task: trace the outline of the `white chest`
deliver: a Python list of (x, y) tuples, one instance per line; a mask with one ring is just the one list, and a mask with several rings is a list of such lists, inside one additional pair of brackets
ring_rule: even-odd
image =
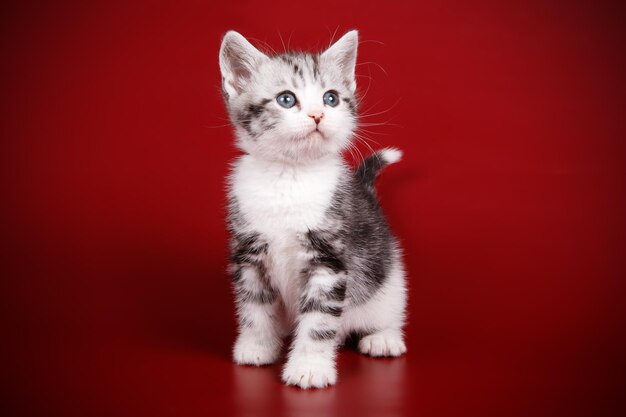
[(231, 179), (232, 193), (236, 200), (241, 215), (252, 232), (260, 233), (262, 237), (268, 244), (268, 266), (270, 278), (280, 293), (288, 312), (292, 317), (295, 312), (299, 293), (297, 276), (303, 267), (304, 258), (299, 237), (304, 233), (322, 226), (327, 211), (330, 206), (341, 175), (345, 175), (345, 166), (341, 160), (331, 160), (308, 166), (288, 167), (256, 160), (248, 156), (243, 156), (236, 164)]
[(233, 192), (242, 215), (252, 229), (271, 240), (284, 238), (286, 234), (295, 234), (320, 227), (331, 202), (340, 177), (345, 169), (340, 160), (333, 159), (312, 165), (293, 167), (259, 161), (245, 155), (237, 163), (232, 177)]

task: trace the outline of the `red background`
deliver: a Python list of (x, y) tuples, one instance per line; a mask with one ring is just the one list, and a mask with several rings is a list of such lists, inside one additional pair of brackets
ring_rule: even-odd
[[(58, 2), (1, 6), (1, 127), (2, 253), (1, 310), (3, 361), (1, 376), (4, 415), (120, 416), (263, 415), (423, 415), (427, 416), (616, 415), (624, 382), (623, 356), (626, 186), (624, 16), (618, 3), (529, 2), (298, 2), (290, 0), (264, 4), (246, 1), (214, 2)], [(375, 360), (342, 350), (339, 386), (312, 393), (280, 385), (278, 365), (259, 369), (233, 366), (229, 359), (235, 328), (229, 284), (225, 273), (224, 178), (236, 153), (220, 96), (217, 54), (221, 35), (230, 28), (282, 50), (281, 38), (295, 48), (323, 48), (334, 33), (357, 27), (361, 35), (359, 80), (370, 122), (389, 123), (368, 129), (375, 148), (393, 145), (405, 150), (404, 162), (388, 169), (379, 182), (382, 205), (406, 250), (410, 284), (409, 354), (399, 360)]]

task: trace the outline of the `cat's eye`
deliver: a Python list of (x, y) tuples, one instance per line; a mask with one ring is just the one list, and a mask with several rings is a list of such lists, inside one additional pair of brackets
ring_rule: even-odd
[(339, 99), (338, 94), (337, 92), (333, 90), (328, 90), (323, 96), (323, 101), (325, 105), (328, 105), (332, 107), (336, 107), (339, 103)]
[(289, 91), (286, 91), (279, 94), (276, 99), (279, 105), (285, 108), (289, 108), (293, 107), (296, 103), (297, 102), (295, 94)]

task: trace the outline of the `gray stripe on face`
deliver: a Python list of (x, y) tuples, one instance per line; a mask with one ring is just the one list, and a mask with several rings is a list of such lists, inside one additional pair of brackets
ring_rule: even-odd
[(355, 103), (352, 99), (345, 97), (341, 99), (346, 103), (349, 108), (352, 115), (355, 116), (356, 116), (357, 112), (357, 108)]
[(319, 55), (317, 54), (315, 54), (311, 56), (313, 63), (313, 76), (315, 80), (318, 80), (319, 75), (320, 77), (319, 62)]
[(242, 111), (237, 115), (237, 120), (250, 136), (254, 138), (258, 136), (258, 132), (254, 132), (251, 126), (252, 122), (260, 117), (265, 111), (265, 107), (268, 103), (272, 101), (271, 99), (263, 99), (257, 103), (251, 103)]
[(300, 65), (296, 64), (295, 63), (293, 67), (294, 71), (294, 74), (299, 76), (300, 78), (303, 82), (304, 83), (305, 81), (302, 67)]

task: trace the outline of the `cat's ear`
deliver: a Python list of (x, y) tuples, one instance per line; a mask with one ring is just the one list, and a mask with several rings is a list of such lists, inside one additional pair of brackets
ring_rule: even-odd
[(223, 83), (223, 91), (230, 97), (235, 96), (244, 91), (256, 68), (264, 61), (269, 58), (257, 49), (239, 33), (235, 31), (228, 31), (223, 38), (219, 55), (219, 60)]
[(350, 87), (353, 92), (356, 88), (355, 69), (358, 45), (358, 30), (351, 30), (345, 34), (325, 51), (321, 55), (322, 60), (328, 63), (339, 67), (343, 75), (349, 83)]

